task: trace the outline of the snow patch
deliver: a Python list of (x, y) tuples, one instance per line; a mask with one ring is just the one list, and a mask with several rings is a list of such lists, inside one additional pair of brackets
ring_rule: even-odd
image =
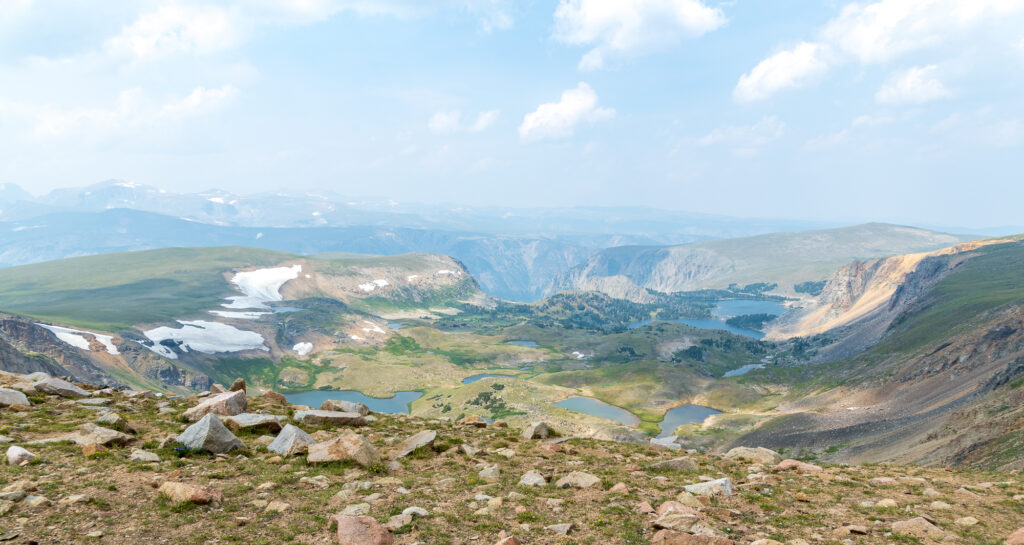
[(301, 265), (296, 265), (289, 267), (282, 267), (262, 269), (237, 273), (231, 281), (246, 295), (229, 297), (230, 302), (221, 305), (226, 308), (237, 309), (265, 309), (269, 308), (266, 302), (281, 301), (283, 298), (279, 291), (282, 286), (290, 280), (297, 278), (302, 269)]
[(119, 355), (119, 351), (113, 343), (113, 336), (109, 335), (104, 335), (73, 329), (36, 323), (36, 325), (52, 332), (60, 340), (74, 347), (89, 351), (91, 347), (90, 343), (84, 335), (92, 335), (105, 349), (110, 355)]
[(463, 271), (442, 269), (437, 271), (437, 274), (442, 275), (462, 276), (462, 272)]
[(308, 342), (301, 342), (294, 345), (292, 349), (297, 355), (302, 356), (307, 356), (312, 352), (313, 348), (313, 344)]
[(208, 199), (209, 202), (212, 202), (218, 204), (224, 204), (225, 202), (223, 198), (219, 197), (213, 197)]
[(410, 275), (408, 276), (407, 277), (407, 281), (411, 282), (412, 281), (419, 277), (419, 275)]
[(353, 340), (363, 340), (362, 338), (356, 335), (350, 335), (350, 338)]
[[(247, 350), (254, 350), (270, 351), (265, 345), (263, 337), (258, 333), (250, 331), (241, 330), (226, 324), (199, 320), (191, 321), (177, 320), (184, 327), (176, 328), (162, 326), (144, 332), (145, 336), (159, 346), (161, 341), (169, 340), (179, 342), (179, 347), (186, 352), (190, 349), (199, 352), (209, 354), (224, 352), (235, 352)], [(165, 353), (153, 347), (148, 348), (164, 356)]]
[(362, 328), (363, 331), (368, 333), (372, 332), (384, 334), (387, 333), (377, 325), (369, 321), (363, 320), (362, 323), (370, 326)]
[(376, 279), (371, 282), (357, 285), (359, 288), (366, 292), (371, 292), (375, 290), (379, 287), (384, 287), (389, 285), (389, 281), (381, 279)]

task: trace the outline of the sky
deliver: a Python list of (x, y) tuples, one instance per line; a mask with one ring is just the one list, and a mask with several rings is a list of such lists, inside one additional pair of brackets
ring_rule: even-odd
[(117, 178), (184, 192), (218, 188), (240, 193), (280, 190), (383, 197), (405, 202), (524, 206), (635, 205), (737, 216), (969, 226), (1024, 224), (1024, 0), (882, 0), (861, 2), (770, 0), (228, 0), (219, 2), (180, 0), (0, 0), (0, 182), (16, 183), (35, 194)]

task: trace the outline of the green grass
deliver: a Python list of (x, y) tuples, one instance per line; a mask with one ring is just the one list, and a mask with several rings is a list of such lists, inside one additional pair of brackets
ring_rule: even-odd
[(271, 265), (295, 257), (289, 254), (248, 248), (225, 247), (221, 248), (179, 248), (89, 256), (16, 267), (0, 269), (0, 309), (66, 325), (110, 331), (116, 331), (138, 324), (165, 322), (178, 318), (194, 316), (218, 305), (222, 298), (234, 293), (224, 273), (235, 268)]

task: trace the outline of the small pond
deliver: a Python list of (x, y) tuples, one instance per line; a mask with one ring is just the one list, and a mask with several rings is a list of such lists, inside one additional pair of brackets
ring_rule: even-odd
[(631, 426), (639, 425), (640, 419), (624, 409), (603, 402), (596, 399), (584, 397), (573, 397), (554, 403), (556, 406), (599, 417), (607, 418)]
[(290, 404), (305, 405), (318, 409), (325, 400), (340, 400), (363, 403), (372, 411), (389, 414), (408, 414), (410, 410), (409, 405), (423, 395), (420, 391), (399, 391), (391, 398), (374, 398), (353, 390), (316, 390), (290, 394), (284, 395)]
[(470, 384), (486, 378), (497, 377), (510, 378), (514, 378), (514, 375), (500, 374), (485, 373), (483, 374), (473, 375), (462, 380), (462, 384)]
[(387, 327), (392, 330), (399, 330), (409, 326), (399, 323), (389, 323), (388, 322)]
[[(731, 326), (724, 321), (729, 317), (751, 314), (771, 314), (777, 316), (782, 314), (787, 310), (781, 303), (770, 301), (736, 300), (727, 300), (718, 302), (712, 314), (716, 318), (704, 319), (693, 319), (665, 320), (685, 324), (699, 329), (727, 331), (731, 333), (760, 340), (765, 336), (763, 332)], [(633, 329), (647, 325), (657, 320), (646, 320), (629, 324), (627, 329)]]
[(513, 340), (505, 342), (507, 344), (516, 345), (530, 347), (539, 347), (538, 343), (534, 341), (524, 340)]
[(659, 438), (671, 436), (679, 426), (689, 424), (703, 422), (707, 417), (722, 412), (707, 407), (689, 404), (670, 409), (666, 414), (664, 419), (659, 425), (660, 431)]

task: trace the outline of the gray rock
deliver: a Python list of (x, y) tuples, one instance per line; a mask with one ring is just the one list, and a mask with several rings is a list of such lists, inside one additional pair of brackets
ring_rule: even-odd
[(697, 464), (692, 458), (684, 456), (656, 463), (651, 466), (653, 469), (679, 471), (698, 471), (699, 468)]
[(123, 415), (115, 412), (106, 412), (99, 417), (95, 422), (98, 424), (102, 424), (116, 430), (126, 432), (134, 433), (134, 429), (130, 425)]
[(328, 442), (309, 445), (308, 450), (307, 462), (311, 464), (351, 460), (365, 467), (381, 463), (381, 459), (374, 447), (364, 438), (358, 434), (348, 433)]
[(91, 423), (87, 423), (80, 426), (79, 431), (69, 434), (68, 438), (73, 442), (80, 445), (97, 444), (108, 446), (116, 445), (123, 446), (133, 441), (133, 437), (121, 432), (103, 427)]
[(188, 427), (177, 439), (179, 443), (191, 449), (208, 451), (215, 454), (229, 452), (235, 449), (246, 449), (245, 445), (226, 428), (214, 414), (208, 414), (194, 424)]
[(69, 382), (51, 377), (33, 383), (33, 387), (36, 391), (67, 398), (86, 398), (91, 396), (89, 392)]
[(521, 437), (526, 440), (541, 439), (546, 439), (550, 434), (550, 427), (544, 422), (532, 422), (522, 430)]
[(354, 413), (365, 416), (370, 412), (368, 407), (362, 403), (340, 400), (326, 400), (320, 405), (320, 410)]
[(7, 461), (9, 465), (18, 465), (32, 460), (36, 458), (36, 455), (19, 446), (11, 446), (6, 452)]
[(140, 449), (133, 449), (128, 459), (132, 461), (150, 463), (159, 463), (161, 460), (160, 456), (154, 453)]
[(335, 411), (315, 410), (300, 410), (294, 412), (294, 418), (296, 422), (308, 425), (358, 426), (363, 426), (369, 423), (365, 417), (357, 413), (352, 413)]
[(394, 458), (401, 458), (407, 456), (417, 449), (423, 447), (431, 446), (435, 442), (437, 434), (434, 430), (423, 430), (408, 438), (399, 445)]
[(227, 416), (219, 416), (220, 420), (231, 430), (236, 432), (241, 429), (262, 429), (274, 433), (279, 432), (282, 428), (279, 416), (251, 413), (240, 413), (242, 414)]
[(483, 481), (491, 483), (497, 482), (500, 478), (500, 468), (495, 465), (486, 468), (480, 471), (478, 475)]
[(278, 435), (267, 447), (268, 450), (283, 456), (288, 456), (306, 453), (309, 446), (317, 443), (311, 436), (301, 429), (293, 425), (287, 424)]
[(0, 407), (5, 407), (17, 404), (26, 406), (30, 405), (29, 401), (26, 395), (19, 391), (6, 388), (0, 388)]
[(519, 482), (519, 486), (527, 486), (531, 487), (540, 486), (544, 486), (549, 483), (547, 478), (537, 470), (531, 470), (522, 476)]
[(572, 531), (573, 527), (573, 523), (564, 523), (560, 524), (557, 524), (546, 526), (545, 529), (546, 530), (563, 535), (568, 535)]
[(242, 390), (237, 391), (225, 392), (209, 397), (199, 404), (185, 411), (184, 414), (185, 418), (191, 421), (196, 421), (208, 414), (212, 414), (222, 416), (231, 416), (245, 413), (247, 409), (246, 391)]
[(752, 448), (746, 447), (737, 447), (728, 451), (723, 457), (723, 459), (732, 460), (745, 460), (764, 465), (776, 465), (782, 461), (782, 456), (778, 453), (772, 450), (761, 447)]
[(698, 496), (705, 496), (722, 495), (729, 496), (733, 494), (734, 489), (729, 477), (715, 480), (692, 484), (684, 487), (684, 490)]
[(558, 488), (588, 488), (597, 485), (601, 483), (601, 479), (589, 473), (574, 471), (558, 480), (554, 485)]

